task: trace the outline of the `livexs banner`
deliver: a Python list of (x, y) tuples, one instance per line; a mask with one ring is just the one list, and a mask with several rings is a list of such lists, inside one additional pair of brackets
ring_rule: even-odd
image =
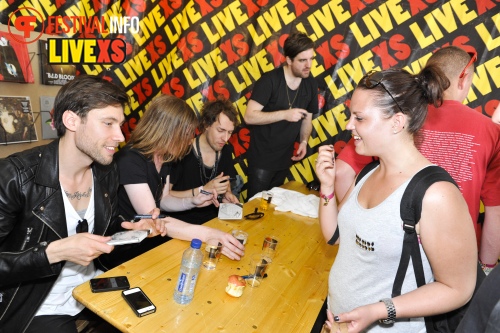
[[(284, 63), (283, 44), (291, 30), (303, 31), (315, 41), (316, 54), (311, 73), (318, 82), (319, 111), (313, 118), (313, 132), (308, 142), (308, 155), (290, 168), (289, 178), (306, 183), (314, 180), (314, 161), (319, 145), (334, 144), (337, 154), (351, 137), (345, 126), (350, 116), (349, 107), (350, 95), (360, 78), (368, 71), (399, 67), (416, 74), (423, 66), (434, 50), (447, 45), (455, 45), (478, 54), (472, 87), (465, 103), (485, 115), (491, 115), (500, 98), (500, 1), (489, 0), (413, 1), (382, 1), (368, 0), (330, 1), (308, 0), (243, 0), (237, 1), (215, 0), (163, 0), (153, 1), (131, 0), (118, 1), (102, 0), (70, 1), (29, 0), (25, 1), (0, 0), (0, 22), (10, 26), (13, 33), (24, 35), (25, 42), (31, 42), (42, 32), (65, 37), (65, 41), (49, 41), (49, 61), (76, 65), (78, 73), (100, 75), (123, 87), (131, 98), (131, 107), (127, 112), (123, 130), (127, 139), (151, 100), (160, 93), (171, 94), (183, 99), (198, 113), (203, 103), (221, 95), (233, 101), (242, 119), (254, 84), (264, 73)], [(244, 124), (231, 136), (230, 143), (234, 146), (236, 170), (246, 180), (246, 152), (250, 144), (249, 130)]]

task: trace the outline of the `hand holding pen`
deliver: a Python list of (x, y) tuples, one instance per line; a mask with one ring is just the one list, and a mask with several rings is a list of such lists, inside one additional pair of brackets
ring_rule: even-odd
[[(148, 237), (153, 237), (158, 235), (165, 236), (167, 235), (167, 229), (166, 225), (168, 222), (165, 218), (169, 217), (163, 214), (159, 214), (159, 209), (155, 208), (152, 212), (154, 214), (139, 214), (135, 215), (131, 222), (122, 222), (121, 225), (123, 228), (131, 230), (149, 230), (149, 234)], [(155, 217), (153, 220), (153, 215)]]

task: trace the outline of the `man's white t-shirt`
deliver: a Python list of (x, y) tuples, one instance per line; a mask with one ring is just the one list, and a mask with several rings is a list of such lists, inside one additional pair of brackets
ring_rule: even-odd
[[(102, 272), (96, 269), (93, 262), (86, 266), (84, 266), (67, 261), (53, 287), (36, 314), (36, 316), (45, 315), (68, 315), (73, 316), (78, 314), (84, 309), (83, 305), (73, 298), (72, 292), (75, 287), (89, 280)], [(68, 237), (76, 234), (76, 227), (78, 223), (82, 218), (69, 201), (66, 195), (63, 196), (68, 232)], [(92, 191), (88, 207), (82, 217), (87, 220), (89, 233), (94, 231), (94, 217), (95, 213), (94, 200), (94, 184), (92, 184)], [(65, 193), (63, 188), (61, 187), (62, 193)]]

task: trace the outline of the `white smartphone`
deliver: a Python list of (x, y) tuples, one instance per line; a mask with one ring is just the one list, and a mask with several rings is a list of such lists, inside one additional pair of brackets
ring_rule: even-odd
[(107, 244), (112, 245), (121, 245), (134, 243), (138, 243), (145, 239), (148, 235), (149, 234), (149, 230), (130, 230), (126, 231), (118, 232), (111, 236), (112, 238), (111, 240), (107, 242)]
[(135, 287), (127, 290), (122, 291), (122, 295), (138, 317), (140, 317), (156, 312), (156, 307), (139, 287)]

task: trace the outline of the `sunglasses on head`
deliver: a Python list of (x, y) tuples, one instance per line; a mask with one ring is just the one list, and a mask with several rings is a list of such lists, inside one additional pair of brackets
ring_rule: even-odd
[(369, 71), (365, 76), (364, 83), (367, 88), (370, 89), (374, 88), (379, 85), (383, 88), (395, 103), (400, 111), (403, 112), (402, 108), (400, 106), (391, 93), (387, 88), (382, 82), (384, 77), (383, 73), (379, 71)]
[(76, 233), (83, 233), (88, 232), (88, 223), (86, 219), (82, 219), (84, 220), (79, 220), (77, 225), (76, 228)]
[(477, 59), (477, 54), (474, 50), (473, 52), (467, 52), (470, 56), (471, 57), (469, 61), (462, 71), (460, 75), (459, 74), (459, 78), (463, 78), (465, 75), (466, 71)]

